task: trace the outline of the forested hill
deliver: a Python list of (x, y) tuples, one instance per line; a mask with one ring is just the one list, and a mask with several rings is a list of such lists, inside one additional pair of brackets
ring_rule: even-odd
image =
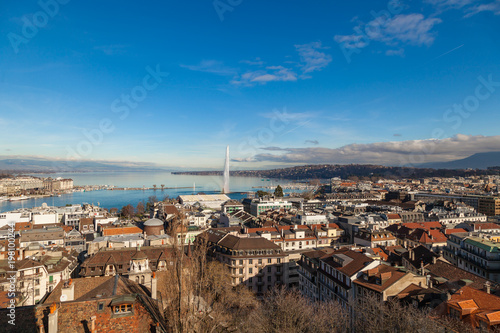
[[(306, 179), (324, 179), (338, 177), (345, 179), (349, 177), (363, 177), (406, 178), (441, 177), (452, 177), (459, 176), (466, 177), (476, 175), (485, 175), (489, 174), (498, 175), (500, 172), (500, 167), (495, 167), (484, 170), (443, 169), (421, 168), (395, 167), (376, 165), (372, 165), (351, 164), (349, 165), (308, 165), (285, 168), (265, 170), (238, 170), (229, 172), (231, 176), (238, 176), (287, 179), (295, 180)], [(196, 175), (222, 175), (222, 171), (191, 171), (187, 172), (173, 172), (173, 174)]]

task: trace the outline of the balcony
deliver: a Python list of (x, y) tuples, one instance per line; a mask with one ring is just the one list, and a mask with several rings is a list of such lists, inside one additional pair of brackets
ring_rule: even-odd
[(283, 272), (281, 271), (277, 271), (274, 273), (278, 276), (282, 276), (283, 274)]
[(257, 286), (262, 286), (266, 283), (263, 281), (259, 281), (255, 284), (257, 284)]

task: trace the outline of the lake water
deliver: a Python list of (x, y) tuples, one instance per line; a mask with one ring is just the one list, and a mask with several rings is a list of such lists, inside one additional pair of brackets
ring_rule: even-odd
[[(222, 186), (222, 177), (212, 176), (174, 175), (168, 172), (97, 172), (93, 173), (64, 173), (45, 175), (33, 175), (43, 177), (57, 177), (70, 178), (74, 180), (74, 185), (112, 185), (118, 187), (150, 187), (157, 186), (158, 190), (118, 190), (114, 191), (104, 190), (65, 194), (60, 197), (51, 197), (12, 202), (0, 201), (0, 213), (20, 208), (29, 208), (39, 206), (44, 202), (51, 206), (64, 206), (68, 204), (74, 204), (91, 203), (109, 209), (115, 207), (119, 209), (124, 205), (131, 204), (135, 206), (141, 201), (147, 201), (148, 197), (155, 195), (159, 200), (167, 196), (175, 198), (179, 195), (194, 194), (200, 192), (208, 194), (220, 193)], [(252, 187), (270, 186), (279, 184), (284, 185), (291, 181), (273, 179), (269, 181), (252, 177), (230, 177), (230, 192), (228, 196), (234, 199), (240, 199), (246, 196), (243, 192), (259, 190)], [(160, 187), (163, 183), (168, 189), (161, 190)]]

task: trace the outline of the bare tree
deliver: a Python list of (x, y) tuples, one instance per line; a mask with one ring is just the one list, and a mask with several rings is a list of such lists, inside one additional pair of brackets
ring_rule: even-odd
[(129, 205), (124, 206), (121, 211), (121, 215), (126, 218), (131, 218), (134, 214), (134, 208), (131, 204), (127, 204)]
[(136, 211), (138, 215), (143, 215), (145, 213), (145, 209), (144, 204), (143, 202), (140, 202), (137, 204)]

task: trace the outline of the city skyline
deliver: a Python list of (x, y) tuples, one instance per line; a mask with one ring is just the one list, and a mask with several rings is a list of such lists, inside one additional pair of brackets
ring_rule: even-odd
[(183, 168), (223, 168), (223, 148), (230, 144), (232, 170), (316, 163), (369, 163), (389, 165), (406, 165), (463, 158), (478, 152), (500, 151), (500, 139), (495, 124), (499, 123), (500, 79), (498, 56), (500, 49), (498, 40), (500, 1), (430, 0), (414, 2), (358, 1), (350, 4), (287, 2), (229, 2), (221, 0), (198, 4), (150, 2), (147, 7), (115, 2), (96, 5), (67, 1), (1, 5), (5, 18), (0, 25), (2, 61), (0, 65), (0, 157), (23, 156), (41, 156), (53, 159), (105, 160), (155, 164)]

